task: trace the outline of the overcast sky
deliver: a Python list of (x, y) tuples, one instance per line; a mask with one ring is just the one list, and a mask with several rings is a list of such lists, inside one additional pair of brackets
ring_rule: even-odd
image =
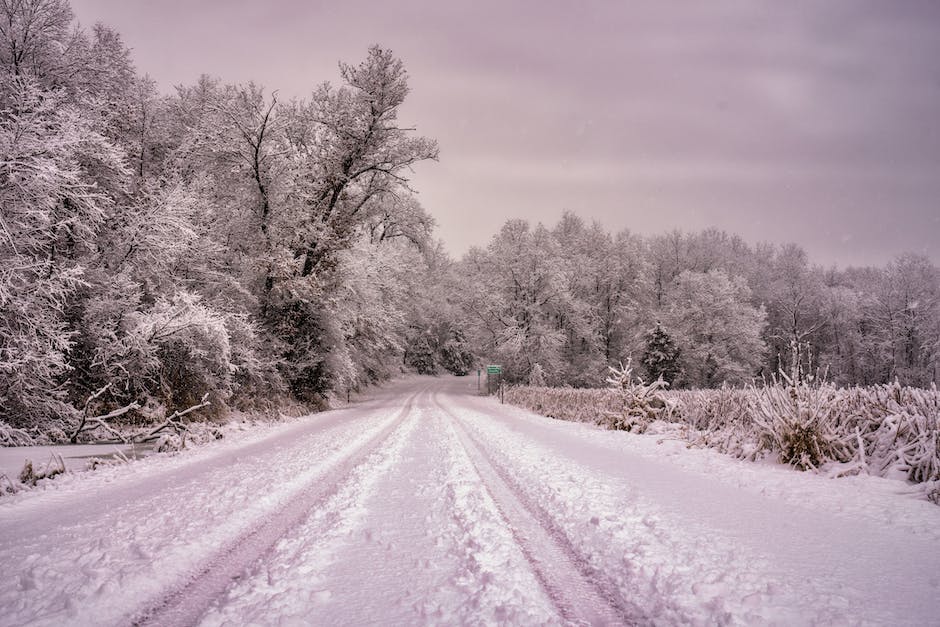
[(207, 72), (229, 83), (253, 80), (288, 97), (304, 97), (322, 80), (338, 81), (337, 61), (360, 62), (373, 42), (393, 49), (409, 69), (412, 91), (400, 117), (441, 143), (441, 162), (419, 165), (413, 177), (422, 203), (438, 222), (438, 234), (456, 256), (489, 240), (505, 219), (519, 217), (551, 224), (568, 208), (615, 231), (625, 228), (644, 234), (717, 226), (754, 241), (794, 241), (806, 247), (814, 261), (824, 264), (882, 264), (903, 251), (923, 252), (940, 262), (940, 1), (705, 2), (499, 1), (454, 2), (434, 0), (359, 1), (71, 0), (77, 17), (85, 27), (101, 20), (117, 29), (132, 49), (139, 72), (151, 74), (166, 92)]

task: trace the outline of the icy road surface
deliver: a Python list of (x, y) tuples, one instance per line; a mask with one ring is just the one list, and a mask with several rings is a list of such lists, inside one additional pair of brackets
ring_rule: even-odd
[(940, 623), (940, 507), (904, 495), (904, 483), (863, 477), (835, 481), (773, 465), (748, 464), (671, 442), (550, 420), (475, 395), (476, 378), (414, 378), (388, 385), (365, 402), (171, 457), (162, 456), (53, 482), (47, 488), (0, 500), (0, 624), (78, 625), (557, 624), (927, 625)]

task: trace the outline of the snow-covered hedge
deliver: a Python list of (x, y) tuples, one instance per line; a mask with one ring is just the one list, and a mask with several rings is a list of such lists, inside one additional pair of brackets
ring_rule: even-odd
[[(838, 475), (865, 472), (879, 476), (903, 477), (913, 482), (940, 481), (940, 394), (935, 385), (928, 389), (905, 387), (896, 384), (867, 387), (839, 388), (825, 383), (792, 385), (777, 383), (756, 388), (675, 391), (649, 390), (656, 397), (657, 421), (674, 424), (672, 431), (685, 437), (693, 445), (711, 447), (739, 458), (752, 460), (769, 455), (803, 470), (825, 467)], [(557, 419), (600, 424), (609, 428), (622, 428), (622, 416), (629, 412), (620, 389), (581, 389), (519, 386), (506, 389), (505, 401)]]

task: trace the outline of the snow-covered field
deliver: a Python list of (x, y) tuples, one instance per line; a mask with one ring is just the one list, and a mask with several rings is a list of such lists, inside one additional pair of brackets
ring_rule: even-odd
[(940, 507), (913, 497), (904, 482), (863, 476), (833, 480), (771, 464), (752, 464), (669, 441), (547, 419), (476, 395), (475, 378), (409, 378), (377, 391), (366, 401), (290, 424), (264, 428), (194, 450), (58, 478), (33, 491), (0, 498), (0, 624), (86, 625), (117, 624), (564, 624), (936, 624), (940, 613)]

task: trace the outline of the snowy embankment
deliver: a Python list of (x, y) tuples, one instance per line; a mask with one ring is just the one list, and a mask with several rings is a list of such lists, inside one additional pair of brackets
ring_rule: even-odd
[(748, 463), (680, 442), (552, 420), (475, 395), (474, 380), (421, 378), (393, 384), (365, 403), (199, 450), (79, 475), (0, 502), (0, 624), (340, 624), (780, 624), (935, 624), (940, 608), (940, 508), (904, 493), (904, 483), (860, 475), (837, 482), (775, 464)]

